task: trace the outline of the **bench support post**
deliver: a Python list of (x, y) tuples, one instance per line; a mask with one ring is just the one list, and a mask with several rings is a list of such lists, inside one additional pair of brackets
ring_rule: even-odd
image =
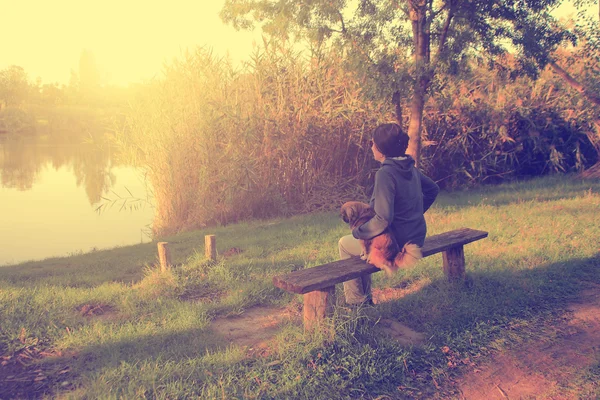
[(463, 246), (457, 246), (449, 249), (443, 252), (443, 269), (445, 274), (449, 280), (455, 280), (464, 279), (465, 275), (465, 263), (464, 250)]
[(331, 286), (320, 290), (316, 290), (303, 295), (304, 306), (303, 304), (304, 324), (305, 330), (311, 330), (316, 327), (317, 327), (323, 323), (326, 317), (332, 315), (335, 302), (335, 286)]

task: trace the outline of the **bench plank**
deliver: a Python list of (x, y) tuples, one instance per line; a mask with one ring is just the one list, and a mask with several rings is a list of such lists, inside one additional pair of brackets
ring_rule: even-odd
[(426, 238), (422, 251), (424, 257), (444, 251), (454, 247), (460, 246), (488, 237), (488, 232), (466, 228), (461, 228), (455, 230), (432, 236)]
[[(336, 261), (315, 267), (296, 271), (283, 275), (273, 277), (273, 284), (277, 287), (292, 293), (303, 294), (322, 289), (368, 274), (381, 271), (358, 257), (353, 257), (349, 259)], [(487, 232), (465, 228), (427, 237), (422, 250), (423, 256), (425, 257), (470, 243), (488, 236)]]
[(380, 271), (379, 269), (367, 263), (358, 257), (354, 257), (344, 260), (340, 260), (314, 267), (295, 271), (285, 275), (273, 277), (273, 283), (275, 286), (292, 293), (303, 294), (316, 290), (332, 286), (336, 284), (360, 277), (361, 275), (373, 273)]

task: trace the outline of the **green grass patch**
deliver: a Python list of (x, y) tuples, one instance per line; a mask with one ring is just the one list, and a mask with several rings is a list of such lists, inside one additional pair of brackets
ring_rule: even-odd
[[(421, 286), (402, 297), (363, 312), (348, 311), (340, 301), (335, 320), (336, 337), (305, 335), (299, 325), (285, 325), (264, 354), (250, 353), (211, 329), (211, 320), (228, 315), (240, 315), (256, 305), (284, 306), (298, 302), (300, 298), (277, 289), (270, 282), (275, 275), (336, 260), (338, 238), (350, 232), (335, 213), (319, 213), (265, 221), (254, 221), (159, 238), (170, 243), (174, 269), (162, 274), (157, 266), (156, 242), (0, 268), (0, 353), (6, 362), (0, 371), (0, 378), (41, 368), (46, 378), (22, 386), (8, 379), (3, 390), (21, 396), (44, 393), (58, 397), (101, 398), (402, 398), (452, 395), (451, 379), (459, 375), (467, 363), (484, 361), (490, 354), (533, 341), (556, 341), (555, 325), (567, 307), (589, 283), (600, 283), (599, 239), (600, 183), (562, 176), (443, 194), (427, 215), (430, 235), (461, 227), (469, 227), (489, 231), (489, 238), (465, 246), (468, 279), (465, 285), (447, 282), (441, 271), (441, 255), (425, 258), (415, 270), (402, 272), (389, 281), (381, 273), (374, 276), (375, 288)], [(382, 318), (396, 318), (428, 338), (424, 346), (405, 348), (375, 329)], [(583, 388), (576, 395), (598, 394), (598, 365), (593, 365), (574, 378)], [(205, 234), (215, 234), (220, 255), (216, 264), (203, 259)], [(22, 368), (12, 362), (22, 354), (34, 354)]]

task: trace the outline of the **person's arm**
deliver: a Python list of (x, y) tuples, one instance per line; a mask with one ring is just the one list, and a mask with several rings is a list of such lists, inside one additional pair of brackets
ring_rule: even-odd
[(422, 190), (423, 196), (423, 213), (425, 213), (431, 206), (434, 202), (439, 192), (439, 187), (435, 182), (425, 175), (419, 170), (419, 175), (421, 183)]
[(395, 186), (392, 179), (380, 169), (376, 174), (374, 189), (372, 197), (374, 199), (373, 203), (373, 207), (376, 214), (373, 218), (352, 231), (353, 236), (358, 239), (368, 240), (380, 234), (390, 225), (393, 220), (394, 214), (394, 208)]

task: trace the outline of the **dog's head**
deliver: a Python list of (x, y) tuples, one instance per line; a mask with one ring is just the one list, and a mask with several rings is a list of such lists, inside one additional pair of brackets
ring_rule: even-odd
[(351, 201), (343, 204), (340, 210), (340, 215), (343, 221), (348, 224), (353, 228), (355, 227), (357, 221), (363, 218), (372, 218), (375, 214), (368, 204), (360, 202), (355, 201)]

